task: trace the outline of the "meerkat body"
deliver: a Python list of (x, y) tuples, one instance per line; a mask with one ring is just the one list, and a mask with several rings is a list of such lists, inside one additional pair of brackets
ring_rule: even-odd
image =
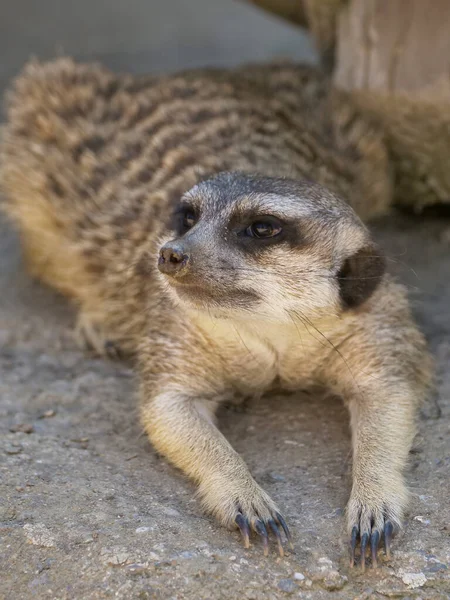
[[(18, 80), (10, 97), (1, 153), (1, 183), (6, 197), (5, 208), (18, 225), (31, 273), (71, 297), (79, 309), (78, 331), (100, 352), (110, 343), (136, 355), (142, 388), (142, 421), (155, 447), (197, 482), (204, 506), (226, 526), (239, 525), (247, 545), (251, 528), (262, 537), (266, 548), (268, 531), (280, 538), (278, 527), (287, 528), (278, 507), (254, 481), (243, 461), (216, 428), (213, 415), (219, 403), (237, 394), (259, 396), (276, 383), (292, 390), (320, 384), (343, 396), (349, 407), (353, 434), (354, 476), (347, 518), (354, 546), (359, 535), (363, 551), (370, 538), (375, 561), (379, 538), (384, 530), (388, 544), (392, 528), (400, 526), (408, 496), (402, 474), (413, 437), (415, 413), (429, 383), (431, 369), (423, 338), (412, 323), (403, 288), (385, 276), (383, 259), (355, 212), (334, 193), (342, 195), (363, 219), (382, 213), (389, 204), (391, 185), (383, 142), (376, 130), (359, 121), (353, 109), (331, 94), (326, 80), (312, 70), (291, 66), (244, 69), (235, 72), (209, 71), (157, 78), (116, 77), (100, 67), (82, 66), (65, 59), (48, 65), (30, 65)], [(333, 191), (300, 180), (307, 176)]]

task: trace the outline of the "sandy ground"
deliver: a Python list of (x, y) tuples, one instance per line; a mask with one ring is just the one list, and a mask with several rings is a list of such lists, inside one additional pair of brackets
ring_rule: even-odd
[[(70, 336), (73, 315), (64, 301), (26, 276), (15, 234), (4, 221), (0, 221), (0, 569), (0, 599), (15, 600), (34, 598), (67, 599), (191, 599), (360, 598), (450, 598), (450, 589), (450, 283), (450, 222), (396, 216), (377, 224), (377, 234), (390, 259), (390, 268), (409, 286), (414, 309), (437, 359), (439, 397), (424, 407), (408, 475), (414, 497), (405, 531), (395, 540), (393, 560), (363, 574), (349, 570), (343, 514), (350, 487), (348, 418), (341, 403), (310, 395), (272, 397), (250, 405), (243, 415), (225, 410), (220, 423), (225, 434), (245, 458), (256, 478), (283, 508), (294, 532), (296, 552), (280, 560), (273, 549), (267, 559), (256, 542), (248, 551), (241, 547), (237, 533), (228, 533), (200, 511), (191, 483), (156, 455), (138, 425), (132, 373), (126, 366), (89, 357), (78, 351)], [(314, 56), (306, 41), (289, 28), (230, 2), (157, 3), (134, 0), (129, 3), (92, 1), (75, 3), (48, 1), (19, 0), (3, 11), (0, 28), (0, 82), (3, 87), (31, 52), (48, 58), (64, 42), (66, 51), (83, 58), (99, 58), (112, 67), (140, 71), (158, 70), (205, 64), (230, 64), (282, 54), (310, 59)]]

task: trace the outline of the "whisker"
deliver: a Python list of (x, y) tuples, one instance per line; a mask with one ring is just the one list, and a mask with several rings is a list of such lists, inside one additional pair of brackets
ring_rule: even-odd
[(324, 338), (329, 345), (338, 355), (344, 363), (355, 385), (359, 392), (361, 391), (359, 387), (351, 369), (348, 362), (335, 344), (321, 331), (320, 331), (310, 319), (304, 315), (302, 316), (305, 320), (320, 336)]

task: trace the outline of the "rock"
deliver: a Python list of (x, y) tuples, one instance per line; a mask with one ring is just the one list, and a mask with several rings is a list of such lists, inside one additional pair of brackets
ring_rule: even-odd
[(187, 550), (180, 552), (177, 556), (178, 558), (189, 559), (195, 558), (197, 555), (197, 554), (188, 550)]
[(296, 583), (291, 579), (283, 579), (278, 582), (277, 587), (281, 590), (286, 593), (291, 594), (298, 590), (298, 587)]
[(15, 455), (19, 454), (23, 451), (23, 447), (19, 444), (6, 444), (4, 448), (5, 453), (9, 455)]
[(28, 434), (30, 434), (34, 432), (34, 428), (32, 424), (20, 423), (21, 424), (12, 425), (14, 426), (10, 427), (10, 432), (14, 433), (21, 432)]
[(147, 564), (132, 563), (127, 565), (126, 566), (127, 573), (134, 576), (141, 576), (147, 574), (149, 571), (149, 565)]
[(5, 522), (14, 520), (17, 516), (17, 512), (15, 508), (5, 505), (0, 505), (0, 521)]
[(425, 525), (429, 525), (430, 524), (430, 520), (425, 518), (425, 517), (419, 515), (414, 517), (414, 520), (418, 521)]
[(141, 526), (141, 527), (136, 528), (135, 533), (140, 534), (144, 534), (150, 532), (154, 530), (154, 527), (145, 526)]
[(412, 572), (407, 572), (402, 569), (400, 569), (397, 576), (401, 578), (404, 584), (408, 586), (408, 588), (413, 589), (423, 586), (426, 583), (427, 579), (423, 572), (414, 573)]
[(311, 573), (311, 578), (320, 585), (320, 586), (329, 591), (333, 591), (342, 589), (348, 581), (348, 579), (345, 575), (341, 575), (337, 569), (333, 564), (332, 560), (325, 556), (318, 558), (318, 563)]
[(56, 415), (56, 410), (52, 409), (48, 409), (50, 410), (47, 410), (38, 417), (41, 419), (50, 418)]
[(321, 580), (321, 586), (325, 589), (329, 591), (341, 590), (345, 586), (349, 579), (345, 576), (340, 574), (338, 571), (330, 570), (324, 576)]
[(294, 575), (294, 579), (300, 581), (306, 580), (305, 579), (305, 575), (299, 572), (295, 572)]
[(51, 559), (47, 559), (40, 563), (38, 563), (36, 570), (36, 574), (39, 574), (46, 570), (49, 570), (51, 567), (53, 560)]
[(119, 548), (113, 548), (111, 549), (107, 548), (103, 548), (100, 553), (103, 558), (103, 564), (110, 566), (120, 566), (125, 564), (128, 562), (134, 562), (130, 560), (128, 552), (126, 550)]
[(50, 548), (56, 546), (55, 540), (53, 536), (44, 524), (26, 524), (23, 526), (28, 542), (34, 545), (44, 547)]
[(448, 570), (448, 566), (442, 563), (438, 562), (434, 562), (425, 569), (427, 572), (434, 573)]

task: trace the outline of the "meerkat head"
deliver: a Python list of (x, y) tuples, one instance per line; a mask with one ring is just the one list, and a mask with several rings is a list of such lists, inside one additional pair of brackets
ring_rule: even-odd
[(363, 305), (381, 281), (385, 267), (384, 260), (367, 230), (351, 208), (333, 193), (315, 183), (236, 173), (223, 173), (211, 179), (201, 182), (183, 196), (175, 212), (174, 230), (177, 237), (161, 246), (158, 265), (171, 292), (182, 305), (202, 310), (219, 317), (232, 317), (239, 313), (247, 318), (262, 318), (278, 321), (290, 321), (294, 318), (336, 315)]

